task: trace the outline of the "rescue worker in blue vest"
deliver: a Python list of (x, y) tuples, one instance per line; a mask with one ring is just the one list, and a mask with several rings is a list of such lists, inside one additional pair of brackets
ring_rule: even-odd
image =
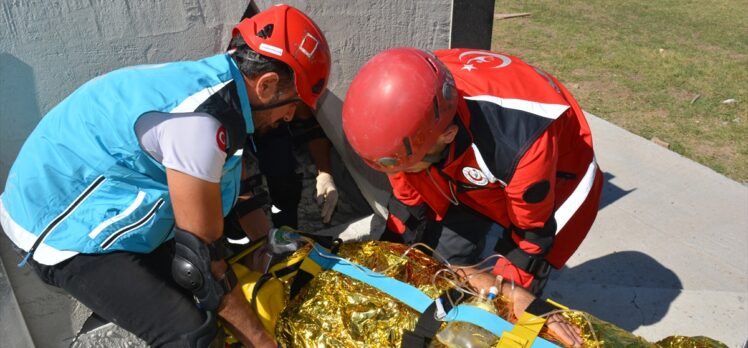
[[(224, 232), (224, 219), (239, 200), (242, 179), (251, 175), (241, 168), (256, 170), (256, 163), (242, 163), (252, 159), (253, 134), (262, 133), (292, 119), (297, 105), (302, 103), (314, 109), (328, 82), (331, 60), (325, 36), (310, 18), (293, 7), (280, 4), (241, 22), (233, 31), (235, 51), (199, 60), (119, 69), (85, 83), (47, 114), (25, 142), (10, 171), (4, 191), (0, 197), (0, 220), (4, 234), (26, 255), (20, 264), (28, 263), (45, 282), (65, 290), (97, 314), (144, 339), (151, 346), (205, 347), (215, 343), (218, 331), (216, 313), (246, 346), (270, 347), (275, 345), (245, 301), (215, 243)], [(250, 238), (257, 238), (268, 231), (270, 224), (261, 208), (243, 215), (242, 224)]]

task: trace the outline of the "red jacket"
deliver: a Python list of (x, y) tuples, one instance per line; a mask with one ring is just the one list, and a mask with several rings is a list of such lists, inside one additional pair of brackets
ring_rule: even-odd
[[(425, 171), (417, 173), (400, 173), (390, 176), (395, 198), (410, 207), (424, 203), (430, 208), (430, 217), (440, 221), (451, 204), (447, 198), (451, 189), (460, 203), (490, 218), (505, 228), (512, 228), (514, 241), (526, 254), (545, 255), (545, 260), (557, 269), (563, 266), (585, 237), (596, 217), (602, 185), (602, 174), (595, 162), (590, 130), (581, 108), (564, 86), (552, 76), (512, 56), (480, 50), (453, 49), (434, 52), (453, 74), (460, 97), (456, 122), (460, 130), (454, 142), (450, 144), (447, 157), (442, 166), (430, 166), (431, 179)], [(494, 269), (494, 273), (516, 281), (527, 287), (533, 279), (532, 275), (518, 269), (502, 258)], [(555, 239), (546, 248), (522, 238), (526, 231), (541, 231), (545, 229), (555, 233)], [(394, 231), (404, 232), (404, 224), (391, 214), (387, 225)]]

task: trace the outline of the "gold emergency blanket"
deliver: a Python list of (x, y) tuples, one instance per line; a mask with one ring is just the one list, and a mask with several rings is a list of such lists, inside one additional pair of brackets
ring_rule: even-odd
[[(295, 298), (291, 300), (281, 314), (275, 329), (276, 340), (285, 347), (399, 347), (403, 332), (414, 328), (419, 315), (415, 310), (366, 284), (352, 279), (335, 271), (322, 271)], [(415, 249), (410, 250), (406, 257), (401, 257), (408, 248), (404, 245), (384, 242), (366, 242), (341, 245), (339, 256), (378, 272), (413, 285), (432, 298), (436, 298), (451, 285), (442, 279), (434, 284), (432, 277), (443, 266), (433, 258)], [(721, 343), (706, 337), (692, 337), (672, 336), (655, 343), (651, 343), (622, 329), (582, 312), (571, 312), (564, 314), (571, 322), (581, 328), (586, 347), (727, 347)], [(500, 298), (495, 301), (501, 315), (513, 322), (516, 318), (511, 313), (510, 304), (504, 299)], [(557, 343), (544, 327), (539, 336)], [(585, 317), (591, 321), (597, 341), (593, 340), (593, 334)], [(298, 252), (308, 253), (308, 247)]]
[[(663, 348), (723, 348), (728, 348), (725, 344), (707, 337), (699, 336), (695, 337), (677, 336), (670, 336), (655, 343), (649, 342), (642, 338), (620, 328), (612, 324), (599, 319), (585, 312), (574, 311), (563, 314), (569, 321), (582, 329), (582, 336), (584, 343), (584, 347), (613, 347), (636, 348), (642, 347)], [(593, 339), (593, 331), (589, 328), (590, 322), (594, 331), (594, 335), (597, 340)]]

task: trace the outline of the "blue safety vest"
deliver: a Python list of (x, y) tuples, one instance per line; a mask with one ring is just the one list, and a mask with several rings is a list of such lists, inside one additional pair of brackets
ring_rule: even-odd
[[(39, 263), (53, 265), (80, 253), (105, 253), (120, 250), (148, 253), (173, 236), (174, 217), (167, 186), (165, 168), (141, 149), (133, 127), (140, 116), (149, 112), (177, 113), (216, 109), (203, 106), (220, 93), (238, 96), (239, 102), (222, 100), (223, 113), (232, 112), (243, 117), (247, 135), (253, 132), (251, 114), (243, 79), (232, 58), (227, 53), (196, 61), (139, 66), (116, 70), (87, 82), (50, 111), (40, 122), (24, 144), (9, 173), (4, 192), (0, 196), (0, 222), (6, 235), (19, 247), (29, 253)], [(225, 216), (233, 206), (238, 196), (241, 176), (241, 155), (230, 155), (224, 165), (221, 181), (222, 207)]]

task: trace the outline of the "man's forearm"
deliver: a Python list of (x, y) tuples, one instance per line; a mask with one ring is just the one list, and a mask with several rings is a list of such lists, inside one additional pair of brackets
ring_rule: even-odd
[(239, 222), (243, 230), (251, 240), (258, 240), (266, 235), (272, 226), (263, 209), (256, 209), (239, 218)]
[(325, 172), (331, 174), (330, 153), (331, 147), (331, 143), (328, 139), (323, 137), (324, 138), (317, 138), (309, 140), (308, 145), (309, 151), (313, 161), (319, 172)]
[(273, 339), (265, 330), (260, 321), (250, 306), (243, 294), (240, 286), (236, 286), (230, 293), (226, 294), (223, 300), (222, 305), (218, 312), (218, 314), (229, 328), (246, 347), (275, 347), (277, 346)]
[(480, 289), (485, 289), (487, 292), (491, 286), (500, 286), (500, 294), (507, 298), (513, 303), (515, 315), (519, 316), (536, 297), (523, 288), (518, 284), (513, 284), (513, 282), (504, 280), (499, 284), (496, 279), (496, 276), (487, 271), (481, 271), (472, 267), (452, 267), (453, 270), (459, 273), (463, 272), (468, 279), (469, 283), (473, 288)]

